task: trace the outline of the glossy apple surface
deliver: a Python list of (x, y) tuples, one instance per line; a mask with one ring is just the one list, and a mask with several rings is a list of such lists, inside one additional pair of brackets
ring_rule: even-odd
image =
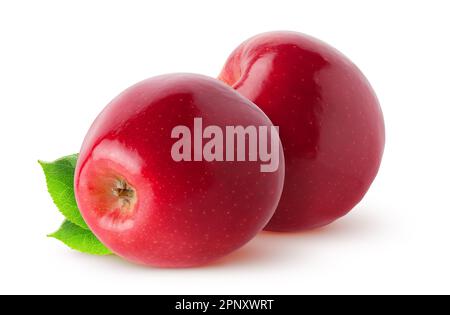
[(265, 229), (275, 231), (296, 231), (320, 227), (328, 224), (349, 212), (365, 195), (378, 172), (383, 153), (385, 140), (383, 115), (376, 96), (368, 81), (357, 67), (342, 54), (330, 46), (318, 40), (299, 33), (289, 32), (275, 32), (259, 35), (245, 42), (236, 49), (229, 58), (220, 76), (221, 79), (260, 107), (280, 129), (280, 135), (284, 148), (286, 167), (286, 176), (284, 190), (276, 213)]
[(262, 111), (227, 85), (215, 79), (189, 74), (175, 74), (148, 79), (128, 89), (111, 102), (97, 118), (90, 129), (83, 143), (75, 174), (75, 188), (77, 203), (86, 222), (98, 238), (116, 254), (132, 262), (159, 267), (187, 267), (206, 264), (235, 250), (250, 240), (267, 224), (274, 212), (281, 195), (284, 176), (284, 159), (280, 159), (280, 166), (276, 172), (261, 173), (259, 162), (184, 161), (176, 162), (172, 159), (171, 148), (176, 139), (171, 139), (171, 131), (176, 126), (187, 126), (193, 130), (194, 118), (202, 117), (204, 125), (227, 126), (272, 126), (271, 122)]

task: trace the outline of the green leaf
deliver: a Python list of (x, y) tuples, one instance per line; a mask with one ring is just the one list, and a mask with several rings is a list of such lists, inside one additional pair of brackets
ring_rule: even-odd
[(90, 230), (82, 217), (76, 202), (74, 192), (74, 175), (78, 154), (73, 155), (67, 156), (50, 163), (41, 161), (39, 162), (45, 174), (48, 190), (55, 204), (59, 210), (65, 217), (66, 219), (84, 229)]
[(66, 220), (62, 225), (59, 230), (52, 234), (48, 235), (48, 236), (59, 240), (71, 248), (77, 251), (88, 254), (95, 255), (109, 255), (113, 253), (102, 244), (90, 230), (86, 230)]

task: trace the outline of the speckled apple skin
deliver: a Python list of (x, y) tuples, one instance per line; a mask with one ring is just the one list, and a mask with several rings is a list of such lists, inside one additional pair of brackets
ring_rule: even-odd
[(349, 59), (332, 47), (316, 39), (299, 33), (289, 32), (274, 32), (259, 35), (245, 42), (236, 49), (229, 58), (220, 76), (222, 80), (259, 106), (280, 129), (280, 135), (284, 149), (286, 165), (286, 176), (284, 190), (276, 213), (265, 229), (273, 231), (298, 231), (320, 227), (328, 224), (348, 213), (365, 195), (379, 170), (385, 143), (385, 132), (383, 116), (378, 100), (368, 81), (361, 72)]
[[(271, 122), (262, 111), (227, 85), (215, 79), (191, 74), (174, 74), (147, 79), (128, 89), (111, 102), (97, 118), (88, 132), (81, 149), (75, 176), (75, 187), (76, 199), (84, 219), (98, 238), (117, 255), (136, 263), (160, 267), (191, 267), (209, 263), (241, 247), (261, 231), (273, 215), (281, 195), (284, 177), (284, 160), (282, 156), (278, 170), (272, 173), (260, 173), (260, 162), (174, 162), (171, 156), (171, 146), (177, 140), (171, 138), (172, 127), (184, 125), (193, 130), (194, 117), (202, 117), (204, 126), (213, 125), (222, 127), (239, 125), (272, 126)], [(136, 190), (137, 200), (132, 213), (122, 213), (114, 208), (115, 197), (111, 195), (111, 183), (115, 178), (123, 178)]]

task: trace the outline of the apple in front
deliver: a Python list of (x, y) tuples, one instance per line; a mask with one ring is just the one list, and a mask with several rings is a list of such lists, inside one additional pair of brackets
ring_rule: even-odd
[(379, 170), (385, 143), (385, 133), (383, 117), (378, 100), (368, 81), (357, 67), (342, 54), (330, 46), (318, 40), (299, 33), (289, 32), (273, 32), (254, 37), (240, 45), (230, 56), (219, 78), (260, 107), (280, 129), (280, 136), (284, 149), (286, 174), (284, 190), (276, 212), (266, 229), (274, 231), (296, 231), (320, 227), (328, 224), (349, 212), (365, 195)]
[[(281, 195), (284, 179), (284, 161), (280, 144), (277, 168), (269, 172), (261, 172), (261, 160), (239, 159), (225, 159), (227, 152), (220, 154), (209, 145), (208, 139), (213, 138), (212, 131), (223, 128), (223, 143), (229, 126), (273, 128), (272, 123), (261, 110), (224, 83), (211, 78), (190, 74), (172, 74), (148, 79), (129, 88), (110, 103), (97, 118), (90, 129), (82, 146), (75, 174), (75, 190), (77, 203), (86, 222), (97, 237), (116, 254), (132, 262), (159, 267), (190, 267), (209, 263), (241, 247), (263, 229), (273, 215)], [(189, 141), (179, 144), (183, 137), (192, 137), (192, 150), (186, 152)], [(199, 128), (201, 124), (205, 129), (203, 133)], [(238, 147), (237, 140), (231, 150)]]

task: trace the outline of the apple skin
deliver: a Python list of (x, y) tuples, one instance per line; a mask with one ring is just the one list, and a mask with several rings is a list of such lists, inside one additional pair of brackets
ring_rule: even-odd
[(383, 115), (375, 93), (367, 80), (361, 72), (349, 59), (332, 47), (316, 39), (300, 33), (290, 32), (273, 32), (259, 35), (243, 43), (231, 54), (219, 78), (260, 107), (280, 129), (280, 136), (283, 143), (286, 167), (286, 173), (284, 190), (276, 212), (266, 229), (272, 231), (300, 231), (324, 226), (345, 215), (360, 202), (368, 190), (379, 169), (384, 149), (385, 135)]
[(96, 119), (84, 140), (75, 173), (75, 190), (77, 203), (86, 222), (96, 236), (116, 254), (132, 262), (159, 267), (191, 267), (209, 263), (241, 247), (263, 229), (273, 215), (281, 195), (284, 178), (284, 160), (281, 155), (278, 171), (270, 173), (260, 173), (260, 162), (220, 162), (214, 161), (174, 162), (171, 155), (171, 148), (176, 139), (171, 139), (171, 130), (178, 125), (186, 125), (192, 130), (195, 116), (203, 118), (204, 125), (216, 125), (220, 127), (240, 125), (272, 126), (271, 122), (260, 109), (228, 86), (218, 80), (193, 74), (172, 74), (149, 79), (132, 86), (112, 101)]

